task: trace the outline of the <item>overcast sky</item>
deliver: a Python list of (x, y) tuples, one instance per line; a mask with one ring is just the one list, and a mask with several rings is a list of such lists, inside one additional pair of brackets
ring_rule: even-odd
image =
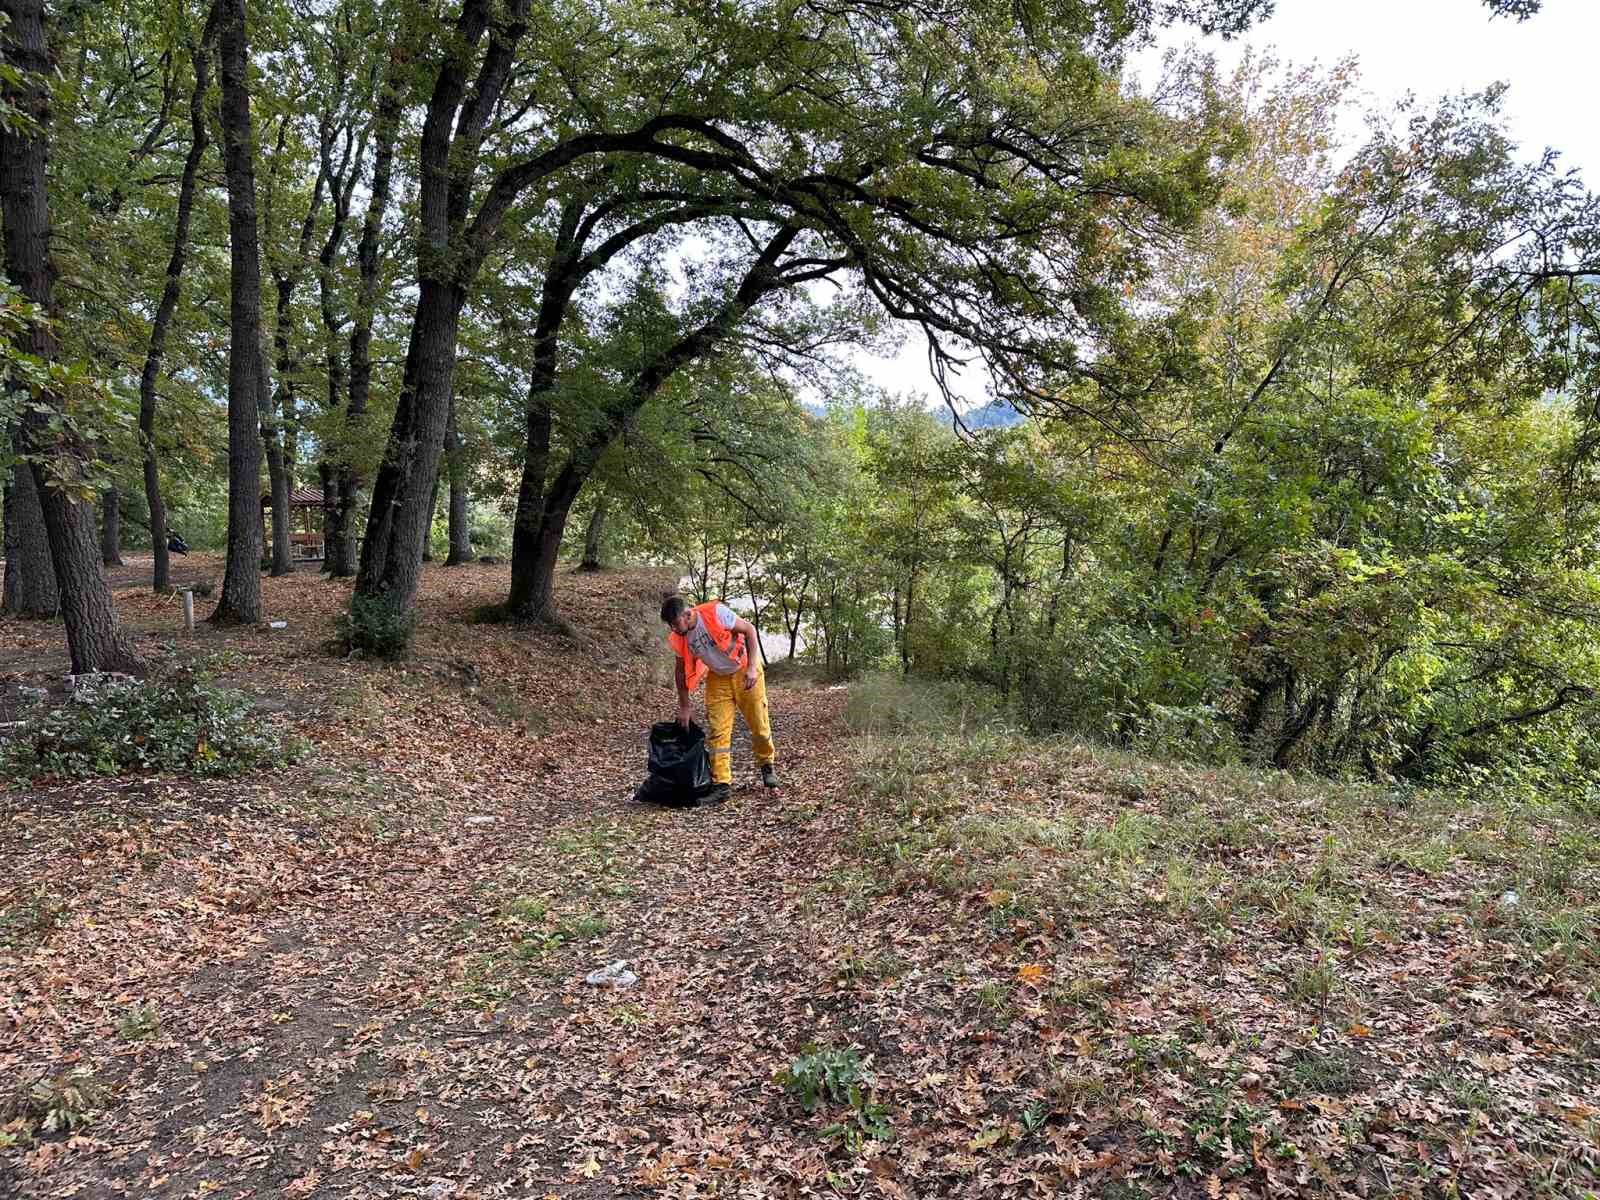
[[(1409, 91), (1425, 102), (1450, 93), (1479, 90), (1498, 80), (1511, 85), (1504, 105), (1510, 129), (1529, 158), (1550, 147), (1560, 150), (1562, 164), (1578, 169), (1593, 187), (1600, 183), (1600, 125), (1593, 100), (1594, 51), (1600, 44), (1600, 0), (1544, 0), (1543, 11), (1524, 23), (1492, 18), (1481, 0), (1278, 0), (1275, 15), (1242, 40), (1205, 42), (1225, 71), (1237, 61), (1245, 46), (1272, 48), (1285, 63), (1334, 62), (1351, 53), (1358, 58), (1365, 107), (1386, 107)], [(861, 367), (880, 387), (934, 397), (922, 337), (913, 335), (895, 359), (860, 357)], [(983, 380), (973, 377), (962, 391), (977, 403), (987, 398)], [(1352, 142), (1361, 136), (1360, 112), (1351, 112), (1346, 135)], [(1135, 68), (1148, 72), (1156, 56), (1146, 56)], [(1183, 31), (1167, 44), (1182, 44), (1193, 31)]]

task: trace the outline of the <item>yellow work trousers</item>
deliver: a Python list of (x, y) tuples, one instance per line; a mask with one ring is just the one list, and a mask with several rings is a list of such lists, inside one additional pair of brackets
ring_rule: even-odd
[(732, 784), (731, 746), (735, 709), (741, 714), (751, 734), (756, 762), (760, 765), (775, 763), (775, 748), (772, 740), (764, 673), (759, 667), (754, 687), (746, 688), (743, 671), (723, 677), (711, 672), (706, 675), (705, 696), (708, 730), (707, 748), (709, 753), (713, 783)]

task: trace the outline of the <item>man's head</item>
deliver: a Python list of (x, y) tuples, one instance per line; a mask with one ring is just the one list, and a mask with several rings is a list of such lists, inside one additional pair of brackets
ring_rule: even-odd
[(661, 618), (675, 632), (681, 635), (687, 634), (694, 626), (697, 615), (694, 610), (682, 596), (673, 593), (664, 600), (661, 611)]

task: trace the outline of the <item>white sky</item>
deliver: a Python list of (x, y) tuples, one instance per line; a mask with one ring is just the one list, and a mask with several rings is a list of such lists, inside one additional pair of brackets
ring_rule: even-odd
[[(1385, 108), (1410, 91), (1425, 103), (1446, 94), (1480, 90), (1498, 80), (1511, 85), (1503, 105), (1510, 131), (1530, 159), (1548, 146), (1560, 150), (1562, 165), (1579, 170), (1595, 186), (1600, 185), (1600, 123), (1595, 117), (1591, 88), (1585, 84), (1600, 38), (1600, 0), (1544, 0), (1543, 11), (1522, 24), (1492, 16), (1479, 0), (1278, 0), (1275, 15), (1244, 38), (1227, 43), (1212, 38), (1200, 44), (1217, 55), (1220, 69), (1229, 70), (1247, 46), (1273, 49), (1285, 63), (1334, 62), (1352, 53), (1358, 58), (1363, 96), (1360, 108)], [(935, 397), (921, 334), (913, 334), (894, 359), (859, 355), (857, 364), (876, 384), (893, 391)], [(987, 399), (985, 381), (970, 373), (963, 390), (975, 403)], [(1359, 109), (1351, 112), (1346, 136), (1354, 142), (1362, 135)], [(1154, 51), (1135, 64), (1147, 74), (1153, 71), (1160, 54)], [(1195, 35), (1183, 29), (1166, 44), (1181, 44)]]

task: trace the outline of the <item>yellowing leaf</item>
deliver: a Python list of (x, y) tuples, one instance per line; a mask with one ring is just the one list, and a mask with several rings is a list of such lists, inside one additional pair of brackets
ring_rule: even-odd
[(1019, 968), (1017, 974), (1019, 981), (1026, 983), (1037, 983), (1046, 973), (1046, 968), (1043, 964), (1035, 963), (1026, 963)]

